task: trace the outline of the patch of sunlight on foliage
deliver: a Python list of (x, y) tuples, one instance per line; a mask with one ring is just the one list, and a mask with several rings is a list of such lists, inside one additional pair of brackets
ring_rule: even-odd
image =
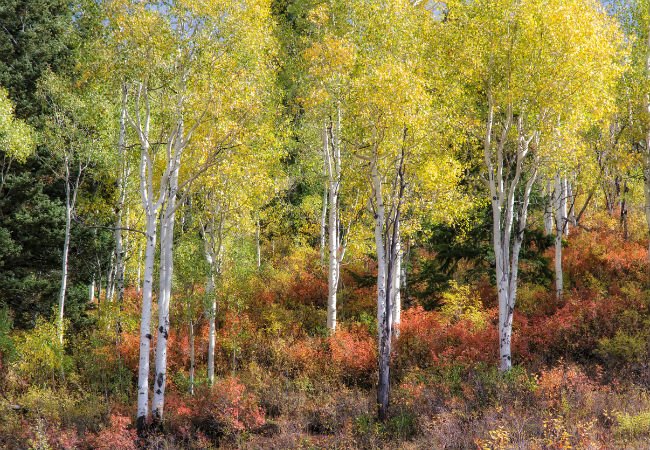
[(636, 438), (650, 435), (650, 411), (645, 411), (637, 414), (630, 414), (618, 412), (614, 413), (617, 421), (616, 430), (616, 435), (621, 438)]
[(602, 338), (598, 341), (598, 346), (596, 352), (602, 358), (611, 363), (638, 363), (643, 361), (647, 355), (647, 339), (644, 335), (638, 334), (631, 335), (622, 330), (618, 330), (613, 338), (606, 337)]
[(441, 314), (446, 317), (451, 321), (455, 323), (462, 320), (466, 320), (470, 322), (475, 330), (480, 330), (484, 329), (487, 323), (485, 313), (482, 308), (480, 297), (477, 292), (473, 292), (469, 285), (460, 285), (455, 281), (451, 280), (450, 289), (442, 295), (442, 303)]
[(16, 350), (19, 356), (15, 365), (18, 373), (25, 379), (36, 385), (45, 385), (54, 384), (69, 368), (69, 357), (65, 355), (64, 350), (65, 341), (62, 345), (57, 336), (57, 327), (55, 323), (38, 317), (34, 329), (26, 332), (17, 339)]

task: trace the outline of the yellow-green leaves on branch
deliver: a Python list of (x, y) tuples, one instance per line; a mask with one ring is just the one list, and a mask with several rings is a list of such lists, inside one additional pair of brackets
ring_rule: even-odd
[(10, 157), (15, 159), (20, 162), (24, 162), (34, 151), (36, 143), (36, 136), (34, 130), (23, 121), (14, 117), (14, 107), (5, 90), (0, 87), (0, 149)]

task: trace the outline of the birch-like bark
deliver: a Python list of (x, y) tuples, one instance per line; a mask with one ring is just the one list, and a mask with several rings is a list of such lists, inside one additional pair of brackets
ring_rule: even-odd
[(124, 256), (124, 250), (122, 232), (123, 211), (126, 199), (126, 181), (128, 176), (126, 154), (126, 132), (127, 110), (127, 87), (125, 82), (122, 86), (122, 104), (119, 124), (118, 155), (120, 165), (120, 169), (117, 181), (117, 188), (119, 193), (119, 197), (116, 208), (116, 220), (114, 236), (115, 242), (115, 284), (117, 292), (117, 298), (118, 302), (122, 303), (124, 294), (124, 275), (125, 271)]
[(194, 325), (194, 321), (190, 316), (189, 323), (189, 335), (190, 357), (189, 380), (189, 394), (194, 396), (195, 371), (195, 348)]
[[(328, 201), (329, 194), (328, 183), (326, 182), (323, 189), (322, 204), (321, 214), (320, 229), (320, 258), (321, 264), (325, 264), (325, 254), (327, 238), (327, 223)], [(324, 168), (325, 173), (327, 173), (327, 167)]]
[[(645, 210), (645, 214), (650, 236), (650, 125), (646, 131), (645, 141), (644, 178)], [(646, 60), (646, 76), (650, 78), (650, 24), (648, 24), (646, 42), (647, 51)], [(644, 101), (645, 99), (645, 108), (647, 113), (650, 114), (650, 92), (646, 91)], [(649, 243), (648, 259), (650, 259), (650, 241)]]
[(567, 181), (567, 190), (566, 188), (568, 206), (567, 211), (567, 220), (569, 225), (576, 227), (577, 225), (577, 219), (575, 211), (576, 199), (576, 195), (575, 195), (573, 183), (571, 181)]
[(219, 218), (218, 224), (215, 224), (215, 216), (207, 224), (202, 226), (202, 235), (204, 243), (204, 252), (208, 268), (206, 287), (206, 296), (209, 305), (208, 318), (209, 333), (208, 338), (207, 378), (210, 386), (214, 384), (215, 370), (216, 317), (217, 315), (217, 299), (215, 291), (216, 283), (215, 278), (220, 276), (224, 249), (223, 236), (224, 217), (222, 212), (218, 206), (213, 214)]
[(399, 233), (398, 233), (394, 244), (396, 249), (396, 252), (394, 266), (392, 273), (393, 278), (391, 282), (392, 287), (391, 294), (392, 295), (391, 304), (392, 325), (394, 337), (399, 337), (399, 327), (401, 320), (401, 293), (402, 279), (401, 281), (402, 273), (402, 260), (401, 237)]
[(138, 384), (137, 427), (140, 434), (143, 434), (146, 428), (146, 423), (148, 415), (149, 392), (150, 351), (152, 338), (151, 331), (151, 317), (155, 252), (157, 235), (156, 210), (150, 210), (146, 215), (146, 233), (144, 273), (142, 295), (142, 305), (140, 329)]
[(260, 238), (261, 231), (260, 226), (260, 222), (259, 218), (257, 218), (256, 223), (256, 250), (257, 264), (257, 268), (260, 269), (261, 267), (261, 236)]
[(512, 337), (512, 327), (517, 290), (519, 255), (524, 236), (530, 195), (537, 174), (536, 163), (530, 172), (519, 201), (515, 203), (515, 198), (520, 187), (524, 173), (524, 164), (530, 149), (530, 144), (535, 138), (535, 144), (539, 141), (537, 133), (526, 137), (523, 119), (520, 115), (517, 121), (518, 138), (516, 144), (515, 167), (511, 179), (507, 175), (509, 170), (504, 170), (506, 141), (513, 121), (512, 107), (508, 107), (501, 128), (501, 133), (495, 143), (493, 138), (495, 125), (494, 104), (488, 93), (488, 113), (484, 146), (484, 159), (487, 170), (487, 182), (491, 198), (493, 221), (493, 242), (499, 312), (498, 328), (499, 334), (500, 370), (507, 371), (512, 367), (511, 343)]
[(58, 303), (58, 337), (60, 344), (63, 344), (64, 338), (64, 313), (68, 274), (68, 266), (69, 252), (71, 233), (71, 225), (72, 215), (75, 209), (78, 190), (84, 168), (80, 162), (78, 172), (73, 182), (72, 178), (69, 155), (65, 155), (64, 159), (65, 181), (65, 194), (66, 198), (65, 211), (65, 224), (64, 241), (62, 253), (62, 272)]
[(569, 235), (568, 210), (569, 212), (568, 193), (568, 181), (566, 177), (561, 179), (561, 188), (562, 194), (561, 201), (560, 206), (561, 204), (561, 211), (563, 222), (563, 231), (564, 235), (568, 237)]
[[(399, 250), (400, 222), (400, 214), (405, 187), (404, 176), (404, 160), (405, 150), (403, 146), (398, 166), (392, 193), (389, 214), (387, 213), (382, 190), (382, 182), (378, 167), (377, 148), (371, 161), (371, 173), (372, 201), (374, 217), (374, 230), (377, 259), (377, 312), (378, 334), (378, 386), (377, 391), (378, 419), (383, 420), (387, 419), (390, 394), (390, 360), (392, 345), (393, 321), (393, 308), (392, 303), (395, 298), (395, 280), (399, 279), (400, 270), (396, 266)], [(404, 146), (406, 141), (407, 129), (404, 128)]]
[(554, 263), (555, 275), (555, 281), (556, 299), (560, 300), (562, 298), (563, 288), (562, 250), (562, 241), (565, 225), (566, 227), (566, 218), (562, 213), (566, 210), (561, 206), (564, 202), (564, 184), (558, 172), (555, 176), (555, 210), (556, 214), (555, 221), (555, 259)]
[(164, 172), (160, 182), (161, 187), (155, 199), (153, 191), (154, 187), (153, 178), (154, 167), (150, 149), (150, 141), (149, 137), (151, 116), (149, 103), (148, 88), (146, 83), (139, 83), (135, 98), (136, 119), (129, 117), (129, 121), (137, 133), (140, 141), (140, 161), (139, 170), (141, 199), (145, 215), (145, 249), (140, 330), (139, 364), (138, 373), (138, 399), (136, 424), (138, 432), (141, 436), (146, 432), (149, 407), (149, 373), (150, 369), (151, 327), (152, 301), (157, 233), (157, 222), (158, 214), (167, 194), (167, 182), (168, 172)]
[(95, 281), (94, 276), (91, 283), (89, 286), (89, 292), (88, 290), (89, 297), (89, 301), (90, 303), (94, 302), (95, 296)]
[(373, 161), (371, 169), (371, 175), (374, 201), (375, 205), (374, 216), (374, 231), (377, 260), (377, 314), (379, 355), (378, 360), (379, 371), (377, 400), (378, 406), (378, 415), (381, 420), (386, 418), (389, 404), (390, 376), (390, 354), (391, 338), (390, 315), (390, 296), (387, 291), (388, 274), (386, 248), (384, 239), (385, 209), (381, 187), (381, 180), (377, 166), (377, 162)]
[(337, 293), (340, 269), (341, 247), (339, 232), (339, 193), (341, 177), (340, 124), (340, 109), (337, 109), (337, 120), (336, 129), (331, 119), (325, 127), (323, 138), (323, 150), (328, 179), (329, 211), (328, 224), (329, 258), (328, 277), (327, 328), (333, 333), (336, 329), (337, 321), (336, 317), (337, 307)]
[(554, 203), (553, 190), (551, 186), (551, 182), (549, 178), (546, 184), (545, 194), (544, 209), (544, 229), (545, 235), (550, 236), (554, 231), (554, 217), (553, 219)]
[(173, 274), (173, 244), (175, 217), (178, 189), (178, 181), (182, 152), (185, 146), (182, 115), (175, 131), (174, 146), (174, 152), (171, 164), (167, 201), (161, 219), (160, 258), (158, 312), (158, 321), (155, 364), (154, 393), (152, 405), (152, 416), (154, 424), (161, 425), (163, 418), (166, 382), (167, 352), (170, 325), (169, 312), (170, 308)]

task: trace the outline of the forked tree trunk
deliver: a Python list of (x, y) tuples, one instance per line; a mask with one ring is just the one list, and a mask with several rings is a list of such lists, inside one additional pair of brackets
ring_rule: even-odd
[(337, 321), (336, 317), (337, 309), (337, 294), (342, 252), (339, 231), (339, 198), (341, 175), (340, 128), (340, 110), (337, 109), (337, 119), (336, 128), (331, 119), (324, 128), (323, 139), (323, 150), (326, 170), (328, 179), (329, 212), (328, 223), (329, 258), (328, 277), (327, 327), (330, 332), (336, 331)]
[(161, 220), (160, 284), (158, 304), (158, 321), (155, 362), (154, 394), (152, 405), (152, 418), (155, 425), (161, 426), (163, 419), (166, 383), (167, 353), (170, 325), (170, 307), (172, 291), (173, 269), (173, 246), (175, 215), (177, 202), (178, 184), (183, 142), (183, 123), (181, 119), (178, 126), (175, 149), (169, 179), (169, 190), (165, 207)]
[(509, 371), (512, 366), (511, 344), (512, 338), (512, 327), (516, 300), (518, 277), (519, 255), (523, 241), (530, 196), (537, 174), (536, 161), (517, 202), (515, 198), (519, 193), (524, 174), (524, 163), (530, 150), (530, 143), (535, 139), (536, 147), (539, 141), (537, 132), (526, 136), (522, 117), (517, 120), (517, 136), (514, 174), (508, 178), (509, 170), (504, 166), (506, 145), (513, 120), (512, 108), (508, 108), (502, 126), (500, 138), (493, 142), (495, 118), (492, 98), (488, 95), (488, 112), (486, 132), (484, 144), (484, 160), (488, 176), (487, 182), (491, 198), (493, 228), (492, 233), (494, 253), (499, 313), (498, 323), (500, 360), (499, 367), (501, 371)]

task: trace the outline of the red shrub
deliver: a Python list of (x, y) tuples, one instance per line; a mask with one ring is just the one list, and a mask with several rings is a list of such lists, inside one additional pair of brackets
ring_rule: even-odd
[(377, 366), (377, 343), (365, 327), (359, 326), (357, 327), (345, 328), (341, 327), (333, 335), (329, 337), (329, 348), (331, 353), (331, 357), (333, 362), (344, 376), (354, 380), (358, 378), (365, 379), (369, 378)]
[(257, 398), (251, 393), (247, 391), (245, 386), (234, 376), (216, 381), (212, 388), (199, 392), (187, 402), (191, 407), (191, 413), (186, 409), (176, 408), (177, 415), (191, 416), (191, 420), (197, 429), (209, 435), (220, 437), (259, 427), (265, 423), (265, 417), (262, 409), (258, 404)]
[(129, 429), (131, 423), (131, 419), (125, 416), (116, 414), (112, 414), (110, 418), (110, 427), (103, 429), (99, 433), (91, 435), (86, 438), (87, 445), (96, 450), (137, 450), (137, 436), (135, 430)]

